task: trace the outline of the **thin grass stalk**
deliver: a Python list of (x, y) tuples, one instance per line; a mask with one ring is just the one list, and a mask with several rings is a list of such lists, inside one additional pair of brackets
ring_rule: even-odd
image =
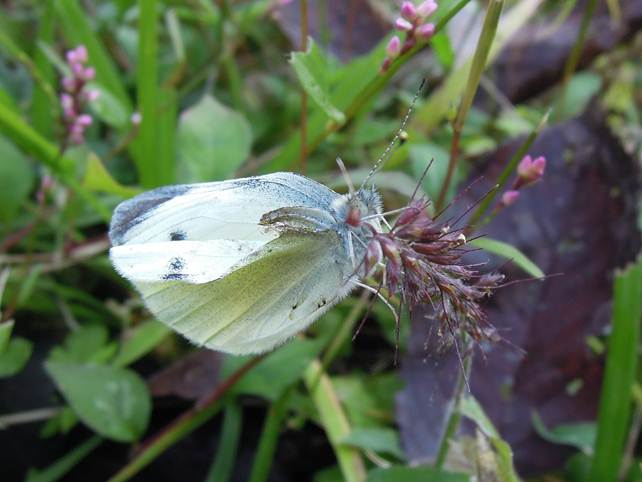
[(497, 27), (503, 6), (503, 0), (492, 0), (488, 6), (480, 35), (473, 58), (466, 88), (464, 91), (462, 101), (453, 125), (453, 136), (451, 144), (450, 156), (447, 173), (439, 194), (435, 203), (437, 212), (442, 208), (456, 169), (459, 157), (459, 145), (464, 123), (471, 107), (483, 72), (485, 68), (489, 53), (497, 31)]

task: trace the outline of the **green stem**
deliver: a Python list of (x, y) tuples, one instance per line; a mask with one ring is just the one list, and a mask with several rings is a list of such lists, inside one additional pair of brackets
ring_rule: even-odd
[(349, 434), (351, 429), (346, 415), (336, 392), (329, 377), (323, 372), (320, 360), (313, 360), (305, 371), (303, 377), (319, 415), (321, 422), (336, 455), (340, 469), (346, 482), (363, 482), (366, 478), (366, 469), (365, 464), (358, 450), (339, 444)]
[(513, 155), (500, 175), (494, 188), (479, 204), (477, 208), (468, 220), (468, 226), (465, 233), (467, 235), (489, 222), (493, 218), (486, 218), (483, 223), (477, 226), (478, 221), (486, 214), (497, 195), (503, 188), (507, 184), (508, 180), (515, 170), (520, 160), (526, 155), (543, 128), (546, 126), (550, 113), (550, 109), (544, 115), (537, 126), (528, 136)]
[(214, 390), (211, 395), (188, 411), (166, 427), (161, 433), (143, 445), (142, 450), (126, 465), (120, 471), (110, 478), (107, 482), (123, 482), (128, 480), (153, 461), (167, 449), (200, 426), (215, 415), (222, 406), (221, 399), (237, 381), (264, 359), (264, 354), (251, 359), (237, 370)]
[(555, 119), (560, 119), (563, 115), (566, 96), (568, 85), (573, 74), (576, 70), (579, 63), (591, 20), (597, 4), (597, 0), (589, 0), (583, 14), (578, 35), (567, 60), (564, 67), (560, 95), (558, 101), (558, 107), (555, 113)]
[(453, 406), (442, 438), (439, 447), (435, 463), (436, 468), (442, 468), (446, 459), (450, 446), (450, 441), (456, 433), (461, 420), (461, 415), (460, 406), (465, 391), (466, 381), (470, 374), (472, 363), (472, 355), (469, 355), (464, 361), (463, 369), (459, 371), (457, 381), (455, 392), (453, 398)]
[(254, 460), (249, 482), (263, 482), (267, 480), (270, 472), (281, 426), (287, 412), (287, 408), (290, 396), (293, 390), (292, 385), (271, 405), (266, 416), (263, 428)]
[(204, 482), (227, 482), (230, 478), (233, 469), (242, 428), (243, 416), (242, 408), (236, 400), (231, 400), (227, 405), (224, 413), (223, 424), (221, 431), (215, 459)]
[(503, 0), (492, 0), (488, 6), (480, 35), (473, 58), (467, 84), (458, 113), (453, 124), (453, 136), (447, 174), (435, 204), (436, 210), (441, 210), (445, 201), (459, 158), (459, 143), (465, 120), (470, 110), (489, 56), (490, 51), (497, 31), (497, 27), (503, 6)]

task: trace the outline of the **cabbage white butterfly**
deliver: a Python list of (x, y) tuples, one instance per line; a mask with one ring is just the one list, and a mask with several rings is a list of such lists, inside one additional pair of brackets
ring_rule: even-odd
[(369, 237), (380, 229), (381, 201), (374, 187), (367, 187), (342, 195), (313, 180), (298, 174), (284, 172), (227, 181), (163, 187), (144, 193), (122, 203), (115, 209), (109, 233), (112, 244), (110, 257), (115, 269), (139, 290), (147, 306), (156, 317), (198, 345), (234, 354), (260, 353), (271, 349), (303, 330), (351, 291), (365, 271), (363, 262)]

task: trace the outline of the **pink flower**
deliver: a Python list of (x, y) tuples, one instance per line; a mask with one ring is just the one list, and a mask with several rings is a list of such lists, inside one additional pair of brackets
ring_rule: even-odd
[(401, 6), (400, 12), (402, 17), (408, 21), (412, 22), (416, 19), (417, 15), (417, 11), (415, 6), (412, 2), (408, 1), (404, 1)]
[(417, 13), (420, 17), (425, 18), (431, 15), (435, 12), (439, 5), (433, 0), (426, 0), (420, 4), (417, 8)]
[(511, 205), (517, 201), (520, 195), (519, 191), (515, 190), (511, 190), (504, 192), (501, 199), (501, 203), (500, 203), (502, 207), (506, 207)]
[(390, 40), (386, 48), (386, 53), (389, 58), (396, 58), (400, 54), (401, 50), (401, 41), (399, 37), (395, 35)]
[(71, 49), (73, 50), (68, 51), (66, 56), (67, 60), (70, 64), (81, 63), (86, 63), (88, 60), (88, 53), (86, 48), (84, 45), (80, 45), (75, 49)]
[(395, 24), (396, 29), (401, 31), (405, 31), (407, 32), (413, 30), (414, 26), (409, 22), (403, 18), (400, 17), (396, 19)]
[(417, 34), (418, 32), (419, 36), (426, 40), (430, 38), (434, 35), (435, 31), (435, 25), (431, 23), (425, 23), (427, 24), (422, 24), (417, 30)]
[(138, 126), (142, 121), (142, 115), (138, 112), (134, 112), (131, 116), (131, 122), (134, 126)]
[(80, 76), (83, 80), (88, 81), (92, 80), (95, 76), (95, 69), (92, 67), (88, 67), (84, 69), (81, 71)]
[(534, 161), (530, 155), (526, 155), (520, 162), (517, 169), (518, 175), (518, 179), (516, 183), (517, 188), (531, 184), (541, 179), (544, 173), (546, 165), (546, 159), (542, 156), (538, 157)]

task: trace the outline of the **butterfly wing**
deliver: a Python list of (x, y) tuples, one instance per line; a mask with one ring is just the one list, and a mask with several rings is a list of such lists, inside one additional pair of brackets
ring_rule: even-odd
[(269, 241), (275, 237), (257, 224), (263, 214), (283, 207), (296, 206), (328, 210), (331, 204), (339, 195), (322, 184), (303, 176), (292, 173), (275, 173), (268, 175), (218, 182), (163, 187), (142, 194), (120, 204), (115, 210), (110, 227), (110, 237), (113, 246), (157, 242), (182, 241), (202, 241), (214, 239)]
[(195, 343), (214, 349), (237, 354), (261, 353), (277, 346), (304, 329), (349, 292), (353, 286), (351, 277), (354, 270), (336, 231), (315, 234), (287, 233), (272, 241), (250, 256), (249, 262), (220, 279), (203, 284), (191, 284), (180, 281), (152, 282), (134, 282), (155, 316)]

